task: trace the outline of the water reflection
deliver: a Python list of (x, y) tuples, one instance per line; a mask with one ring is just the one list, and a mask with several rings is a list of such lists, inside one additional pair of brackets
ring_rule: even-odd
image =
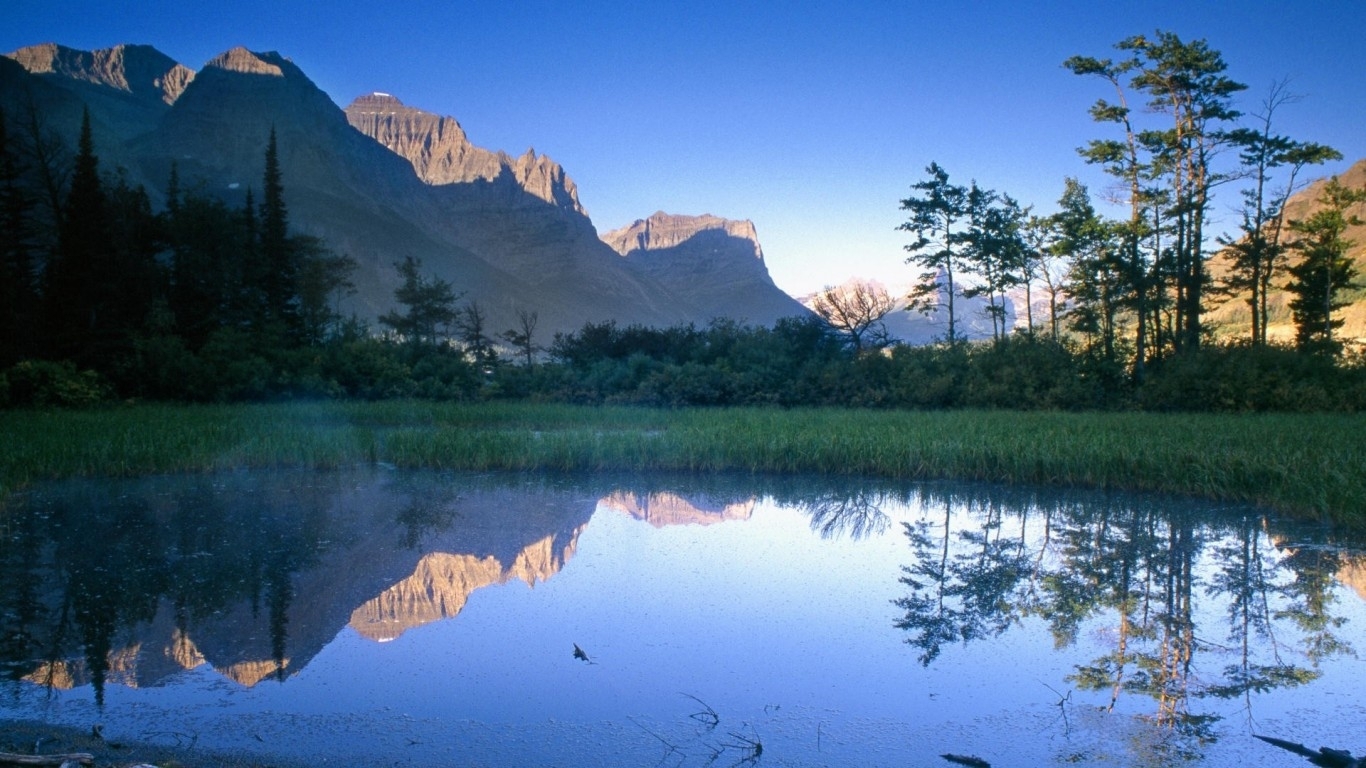
[(903, 523), (912, 556), (900, 580), (910, 591), (893, 602), (905, 612), (894, 624), (907, 632), (922, 665), (931, 666), (947, 646), (1002, 635), (1028, 621), (1043, 621), (1059, 650), (1075, 646), (1083, 629), (1106, 640), (1104, 654), (1077, 662), (1066, 680), (1078, 690), (1105, 694), (1104, 711), (1114, 712), (1126, 695), (1152, 701), (1143, 717), (1181, 737), (1165, 743), (1165, 758), (1194, 759), (1218, 736), (1213, 726), (1222, 717), (1200, 703), (1202, 699), (1244, 699), (1250, 717), (1252, 695), (1317, 680), (1324, 659), (1354, 652), (1340, 631), (1347, 620), (1334, 612), (1336, 578), (1348, 566), (1344, 548), (1361, 546), (1359, 541), (1338, 542), (1330, 532), (1280, 524), (1246, 511), (1212, 515), (1178, 502), (1093, 495), (1080, 501), (923, 491), (921, 505), (944, 510), (940, 518)]
[[(1146, 498), (949, 484), (892, 486), (810, 479), (549, 477), (368, 471), (270, 472), (59, 484), (8, 500), (0, 512), (0, 663), (13, 686), (59, 699), (63, 690), (103, 707), (110, 690), (184, 687), (188, 669), (258, 692), (317, 689), (335, 710), (372, 709), (395, 699), (449, 721), (549, 722), (562, 710), (613, 723), (610, 751), (719, 743), (688, 732), (694, 707), (669, 719), (658, 712), (704, 699), (728, 719), (717, 733), (764, 737), (766, 756), (797, 748), (830, 764), (912, 763), (1001, 741), (1019, 757), (1049, 753), (1060, 762), (1096, 761), (1104, 748), (1077, 735), (1096, 711), (1145, 724), (1160, 735), (1125, 765), (1203, 758), (1240, 712), (1250, 720), (1263, 695), (1316, 682), (1334, 660), (1353, 653), (1348, 615), (1362, 610), (1341, 586), (1366, 587), (1360, 543), (1325, 529), (1279, 522), (1246, 508), (1224, 510)], [(952, 741), (923, 754), (906, 738), (890, 757), (881, 752), (909, 722)], [(942, 727), (976, 720), (1002, 706), (1009, 711), (998, 738)], [(858, 717), (903, 719), (859, 737), (839, 734), (840, 720)], [(492, 587), (515, 583), (536, 587), (543, 601), (521, 605)], [(999, 690), (1003, 668), (1039, 681), (1033, 692)], [(1064, 746), (1015, 744), (1020, 732), (1049, 732)], [(361, 670), (363, 664), (413, 667), (416, 683), (397, 684), (395, 669)], [(670, 755), (669, 764), (705, 764), (706, 748)], [(252, 706), (314, 709), (275, 698)], [(574, 661), (579, 642), (594, 664)], [(576, 764), (557, 752), (544, 763)]]

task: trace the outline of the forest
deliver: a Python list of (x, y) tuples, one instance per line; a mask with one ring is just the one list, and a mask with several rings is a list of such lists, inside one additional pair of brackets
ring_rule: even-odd
[[(354, 263), (320, 239), (292, 232), (274, 133), (264, 148), (260, 194), (235, 207), (181, 182), (173, 165), (161, 210), (154, 210), (147, 191), (100, 164), (87, 113), (74, 151), (35, 113), (0, 113), (0, 407), (85, 406), (120, 401), (234, 402), (315, 399), (523, 400), (588, 404), (842, 406), (927, 409), (974, 408), (1038, 410), (1360, 411), (1366, 409), (1366, 354), (1342, 333), (1338, 310), (1361, 295), (1346, 233), (1366, 193), (1331, 180), (1319, 187), (1310, 216), (1291, 218), (1285, 207), (1315, 165), (1342, 158), (1330, 147), (1277, 134), (1273, 117), (1293, 96), (1277, 85), (1249, 115), (1236, 110), (1233, 98), (1247, 87), (1228, 78), (1219, 52), (1162, 32), (1118, 42), (1119, 59), (1070, 58), (1066, 69), (1101, 82), (1110, 96), (1096, 101), (1090, 114), (1110, 135), (1082, 147), (1081, 156), (1110, 175), (1127, 215), (1115, 220), (1098, 213), (1086, 186), (1069, 177), (1055, 214), (1042, 216), (1005, 193), (951, 182), (948, 171), (932, 162), (904, 201), (907, 262), (921, 277), (909, 297), (866, 288), (822, 291), (812, 314), (757, 328), (724, 319), (663, 329), (590, 322), (577, 331), (539, 338), (535, 311), (521, 311), (517, 328), (491, 328), (477, 298), (424, 271), (421, 261), (398, 254), (395, 308), (372, 323), (341, 313)], [(880, 321), (901, 308), (931, 314), (945, 325), (939, 343), (915, 347), (889, 341)], [(1212, 237), (1210, 219), (1216, 187), (1236, 183), (1241, 201), (1237, 233)], [(993, 337), (968, 341), (962, 298), (985, 297)], [(1269, 335), (1271, 296), (1287, 292), (1295, 336), (1282, 340)], [(1247, 329), (1213, 328), (1205, 316), (1223, 301), (1246, 305)], [(1023, 316), (1006, 327), (1010, 296)]]

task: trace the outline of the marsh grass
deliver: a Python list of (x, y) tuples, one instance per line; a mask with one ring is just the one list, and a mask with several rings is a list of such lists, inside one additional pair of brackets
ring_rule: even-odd
[(730, 472), (859, 476), (902, 479), (943, 478), (1165, 492), (1219, 500), (1260, 503), (1280, 510), (1356, 524), (1366, 524), (1366, 415), (1253, 415), (959, 411), (923, 412), (834, 409), (660, 409), (495, 403), (471, 405), (391, 400), (377, 403), (300, 403), (257, 405), (141, 405), (82, 411), (16, 411), (0, 413), (0, 482), (8, 489), (38, 480), (79, 475), (126, 475), (282, 466), (331, 467), (370, 463), (465, 470)]

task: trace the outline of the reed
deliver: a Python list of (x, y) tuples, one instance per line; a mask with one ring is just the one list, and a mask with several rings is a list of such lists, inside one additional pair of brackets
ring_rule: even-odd
[(729, 472), (861, 476), (902, 479), (943, 478), (1149, 491), (1266, 505), (1279, 510), (1352, 524), (1366, 523), (1366, 415), (1256, 415), (967, 411), (920, 412), (841, 409), (659, 409), (499, 403), (467, 404), (391, 401), (249, 405), (136, 405), (84, 411), (14, 411), (0, 413), (0, 482), (6, 490), (39, 480), (79, 475), (126, 475), (282, 466), (329, 467), (380, 462), (406, 467), (437, 467), (464, 470), (640, 471)]

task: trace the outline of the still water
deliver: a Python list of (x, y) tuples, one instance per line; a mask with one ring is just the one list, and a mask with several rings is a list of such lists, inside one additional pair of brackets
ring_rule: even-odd
[(1304, 760), (1251, 737), (1261, 735), (1366, 752), (1366, 664), (1356, 654), (1366, 641), (1366, 548), (1329, 529), (1281, 520), (1252, 508), (1203, 505), (1162, 498), (952, 484), (880, 485), (744, 478), (596, 477), (562, 478), (379, 471), (265, 472), (57, 484), (32, 490), (0, 507), (0, 719), (35, 719), (84, 728), (101, 722), (106, 737), (289, 757), (319, 764), (522, 766), (641, 765), (948, 766), (940, 754), (975, 756), (994, 765), (1305, 765)]

